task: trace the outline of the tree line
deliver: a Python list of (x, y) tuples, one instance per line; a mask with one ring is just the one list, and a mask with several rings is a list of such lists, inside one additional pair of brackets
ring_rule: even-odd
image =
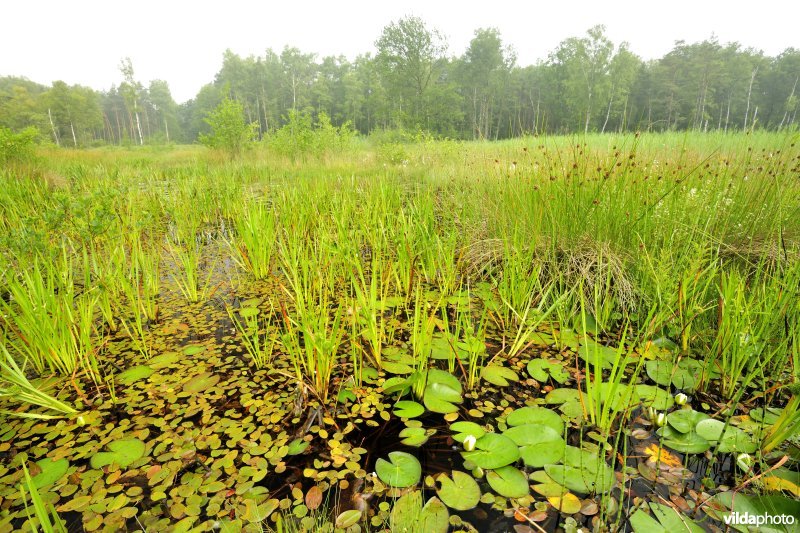
[(291, 115), (325, 116), (335, 126), (346, 124), (363, 134), (390, 129), (421, 131), (458, 139), (500, 139), (532, 133), (557, 133), (627, 131), (784, 129), (797, 126), (800, 71), (800, 50), (789, 48), (774, 58), (736, 43), (720, 44), (715, 37), (696, 43), (676, 42), (672, 50), (659, 59), (644, 61), (624, 43), (615, 44), (606, 36), (604, 26), (595, 26), (582, 36), (565, 39), (544, 59), (531, 66), (518, 65), (514, 50), (503, 42), (500, 32), (492, 28), (478, 29), (461, 57), (450, 56), (445, 38), (417, 17), (405, 17), (386, 26), (375, 43), (376, 52), (361, 55), (350, 61), (342, 56), (321, 57), (288, 46), (279, 53), (268, 49), (263, 56), (242, 57), (227, 49), (214, 80), (202, 87), (194, 98), (180, 105), (175, 102), (166, 81), (154, 79), (146, 86), (137, 80), (130, 59), (120, 62), (121, 82), (105, 92), (57, 81), (48, 87), (22, 78), (0, 77), (0, 126), (17, 131), (31, 126), (60, 146), (193, 142), (209, 130), (205, 119), (226, 97), (237, 101), (261, 138), (285, 125)]

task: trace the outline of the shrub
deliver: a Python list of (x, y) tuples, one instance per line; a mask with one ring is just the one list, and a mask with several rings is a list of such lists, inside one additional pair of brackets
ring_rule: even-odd
[(36, 142), (39, 136), (38, 130), (34, 127), (29, 127), (21, 130), (18, 134), (7, 128), (0, 127), (0, 163), (21, 162), (27, 161), (33, 156)]

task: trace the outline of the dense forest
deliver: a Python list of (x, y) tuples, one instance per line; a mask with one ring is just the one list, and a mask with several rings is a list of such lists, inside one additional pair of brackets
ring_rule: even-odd
[(783, 129), (796, 126), (799, 105), (800, 49), (789, 48), (774, 58), (736, 43), (720, 44), (715, 37), (698, 43), (676, 42), (672, 50), (659, 59), (644, 61), (624, 43), (615, 44), (605, 34), (604, 26), (592, 27), (584, 36), (565, 39), (537, 65), (518, 66), (513, 48), (506, 45), (497, 29), (478, 29), (462, 57), (449, 56), (447, 43), (441, 34), (416, 17), (406, 17), (385, 27), (375, 43), (376, 53), (367, 53), (350, 61), (342, 56), (322, 57), (287, 46), (279, 53), (270, 49), (262, 56), (242, 57), (229, 50), (224, 53), (221, 66), (213, 81), (202, 87), (194, 98), (182, 104), (175, 103), (166, 80), (152, 80), (146, 85), (137, 80), (130, 58), (120, 62), (120, 82), (105, 92), (57, 81), (48, 87), (20, 77), (0, 77), (0, 126), (16, 130), (34, 126), (46, 138), (62, 147), (195, 141), (208, 126), (203, 119), (227, 96), (241, 102), (248, 120), (256, 125), (260, 137), (286, 123), (290, 110), (316, 118), (324, 114), (336, 126), (347, 124), (362, 134), (397, 128), (462, 139), (500, 139), (532, 133), (639, 131)]

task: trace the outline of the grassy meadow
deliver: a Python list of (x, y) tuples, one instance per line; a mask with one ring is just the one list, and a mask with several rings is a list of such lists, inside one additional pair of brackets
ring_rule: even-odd
[[(757, 132), (748, 134), (685, 133), (532, 137), (496, 142), (356, 140), (355, 145), (312, 156), (283, 157), (261, 146), (234, 159), (198, 146), (40, 150), (30, 160), (7, 163), (0, 171), (0, 531), (517, 531), (725, 531), (730, 512), (800, 517), (800, 135)], [(771, 525), (773, 531), (796, 531), (796, 525)]]

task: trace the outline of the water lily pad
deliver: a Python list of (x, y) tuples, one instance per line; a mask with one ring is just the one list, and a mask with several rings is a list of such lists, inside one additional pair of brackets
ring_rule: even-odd
[(548, 408), (527, 406), (515, 410), (508, 414), (506, 418), (506, 423), (511, 426), (529, 425), (530, 424), (547, 426), (553, 429), (559, 435), (563, 433), (564, 427), (564, 423), (560, 416), (555, 412)]
[(414, 368), (408, 364), (390, 361), (383, 361), (381, 367), (385, 371), (391, 374), (397, 374), (402, 375), (411, 374), (414, 370)]
[(458, 442), (463, 443), (467, 436), (471, 435), (478, 439), (482, 437), (486, 433), (482, 426), (470, 421), (459, 421), (450, 425), (450, 430), (456, 433), (453, 437), (454, 440)]
[(510, 465), (486, 472), (486, 480), (495, 492), (502, 496), (510, 498), (523, 498), (529, 494), (528, 480), (524, 473)]
[[(784, 515), (794, 517), (794, 525), (766, 524), (761, 525), (757, 531), (767, 533), (784, 533), (796, 531), (796, 526), (800, 521), (800, 505), (796, 499), (775, 494), (767, 495), (748, 495), (737, 492), (726, 491), (713, 496), (712, 501), (724, 507), (741, 515), (747, 513), (752, 516), (775, 516)], [(721, 513), (709, 508), (707, 512), (719, 520), (723, 520), (729, 513)]]
[(443, 384), (449, 388), (455, 390), (461, 395), (463, 392), (462, 386), (458, 378), (449, 373), (438, 369), (432, 368), (427, 371), (426, 377), (428, 385), (435, 383)]
[(567, 493), (559, 496), (551, 496), (547, 498), (549, 503), (557, 510), (565, 514), (575, 514), (581, 511), (582, 503), (578, 497), (571, 493)]
[(455, 404), (462, 403), (463, 399), (461, 396), (460, 383), (458, 389), (452, 387), (450, 383), (432, 382), (429, 381), (423, 393), (423, 402), (426, 408), (433, 412), (444, 414), (457, 412), (458, 408)]
[(464, 459), (470, 461), (477, 466), (486, 469), (497, 469), (515, 462), (520, 456), (518, 447), (511, 439), (500, 434), (492, 433), (487, 433), (477, 440), (473, 451), (466, 451), (461, 453)]
[(288, 443), (288, 448), (287, 455), (293, 456), (294, 455), (298, 455), (304, 452), (308, 448), (310, 444), (308, 441), (298, 438), (297, 438)]
[(110, 452), (99, 452), (92, 456), (90, 462), (92, 468), (98, 469), (111, 464), (116, 464), (121, 467), (125, 468), (143, 456), (145, 452), (145, 443), (136, 438), (112, 441), (107, 446)]
[(335, 528), (347, 529), (357, 524), (361, 520), (362, 516), (362, 512), (353, 508), (352, 510), (344, 511), (338, 515), (335, 521)]
[(192, 378), (184, 385), (182, 389), (184, 393), (195, 394), (206, 390), (217, 384), (220, 380), (220, 375), (209, 372), (204, 372)]
[(597, 364), (604, 369), (609, 369), (613, 367), (619, 358), (624, 358), (625, 354), (616, 348), (609, 346), (604, 346), (588, 338), (587, 342), (578, 349), (578, 355), (588, 364)]
[(636, 385), (636, 392), (641, 399), (644, 406), (653, 408), (659, 411), (666, 411), (673, 407), (674, 403), (674, 400), (671, 394), (667, 391), (658, 387), (650, 385)]
[(41, 471), (32, 477), (32, 482), (37, 489), (41, 489), (59, 480), (66, 473), (69, 466), (69, 462), (65, 457), (54, 461), (50, 458), (45, 458), (35, 462)]
[(545, 465), (545, 472), (557, 483), (572, 491), (583, 494), (594, 493), (592, 492), (601, 493), (610, 490), (615, 479), (613, 471), (610, 467), (594, 472), (588, 468), (584, 468), (565, 465)]
[(191, 345), (184, 347), (183, 352), (186, 355), (190, 356), (195, 355), (205, 350), (206, 348), (205, 346), (201, 345)]
[(754, 453), (758, 447), (757, 440), (738, 428), (728, 425), (726, 428), (724, 422), (709, 418), (699, 421), (695, 429), (696, 433), (713, 444), (718, 443), (717, 450), (722, 453), (738, 452), (741, 453)]
[(667, 416), (667, 422), (672, 428), (681, 433), (686, 433), (693, 432), (698, 423), (709, 418), (706, 414), (690, 409), (682, 409), (669, 413)]
[(687, 433), (683, 433), (679, 432), (670, 426), (666, 426), (659, 429), (657, 433), (663, 437), (662, 444), (674, 450), (684, 453), (691, 453), (693, 454), (702, 453), (710, 449), (711, 445), (709, 441), (698, 435), (694, 430)]
[(389, 461), (379, 458), (375, 464), (376, 472), (382, 481), (393, 487), (400, 488), (410, 487), (417, 484), (421, 477), (421, 466), (418, 460), (413, 456), (405, 452), (395, 451), (389, 453)]
[(481, 375), (482, 379), (497, 386), (504, 387), (509, 385), (509, 382), (515, 382), (519, 380), (519, 378), (514, 370), (509, 368), (494, 364), (490, 364), (483, 368)]
[(569, 373), (565, 371), (564, 367), (561, 363), (549, 361), (545, 359), (533, 359), (528, 363), (527, 368), (528, 373), (535, 379), (540, 382), (546, 382), (550, 378), (563, 385), (569, 378)]
[(398, 401), (395, 405), (393, 413), (397, 416), (403, 418), (415, 418), (423, 414), (425, 410), (422, 405), (414, 401)]
[(773, 408), (755, 408), (750, 411), (749, 414), (752, 419), (758, 422), (762, 422), (766, 425), (772, 425), (776, 423), (782, 411), (781, 409)]
[(679, 389), (691, 392), (696, 388), (699, 376), (702, 369), (702, 364), (690, 359), (683, 359), (676, 364), (671, 361), (655, 360), (645, 362), (645, 369), (648, 377), (658, 384), (664, 386), (668, 386), (673, 385)]
[(449, 513), (443, 503), (436, 497), (430, 498), (426, 504), (422, 507), (422, 497), (419, 490), (413, 490), (399, 498), (394, 504), (390, 518), (390, 530), (395, 531), (422, 531), (434, 533), (446, 533), (449, 528)]
[(629, 521), (634, 533), (673, 533), (677, 532), (696, 533), (703, 533), (705, 530), (693, 521), (672, 507), (650, 501), (649, 506), (653, 516), (652, 518), (644, 509), (639, 509), (630, 516)]
[(480, 488), (474, 478), (470, 475), (457, 470), (452, 472), (452, 479), (444, 474), (440, 475), (437, 479), (440, 485), (437, 490), (437, 494), (442, 501), (449, 507), (456, 510), (463, 511), (470, 510), (477, 506), (480, 500), (481, 494)]
[(399, 392), (403, 394), (411, 388), (413, 384), (411, 380), (403, 377), (393, 377), (385, 380), (382, 388), (385, 394), (390, 395)]
[[(418, 447), (424, 444), (428, 440), (431, 433), (423, 427), (407, 427), (399, 432), (399, 436), (401, 439), (401, 443), (409, 446)], [(429, 431), (435, 431), (434, 429)]]
[(121, 384), (128, 385), (132, 383), (148, 377), (154, 373), (154, 369), (146, 365), (140, 365), (129, 368), (116, 376), (116, 381)]

